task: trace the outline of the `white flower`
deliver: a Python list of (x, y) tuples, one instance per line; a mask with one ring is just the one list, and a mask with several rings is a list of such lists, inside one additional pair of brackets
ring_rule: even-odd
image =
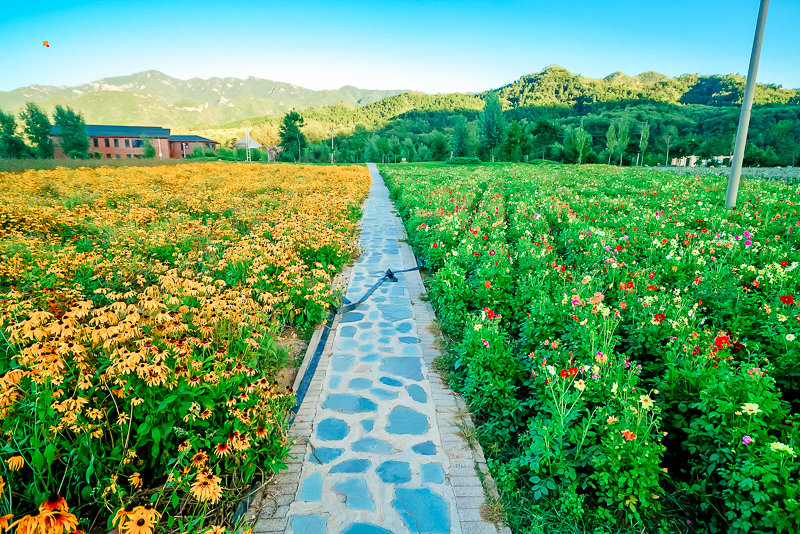
[(547, 371), (552, 375), (556, 375), (556, 371), (557, 372), (554, 366), (550, 365), (549, 365), (547, 366), (546, 367)]
[(793, 448), (780, 442), (774, 442), (769, 445), (775, 451), (780, 451), (785, 452), (790, 455), (788, 456), (795, 457), (796, 455), (794, 452)]
[(795, 335), (790, 333), (791, 334), (787, 334), (785, 337), (787, 341), (793, 341), (797, 338), (796, 337)]
[(612, 394), (616, 394), (616, 393), (618, 389), (618, 383), (616, 382), (614, 382), (612, 386), (611, 391)]

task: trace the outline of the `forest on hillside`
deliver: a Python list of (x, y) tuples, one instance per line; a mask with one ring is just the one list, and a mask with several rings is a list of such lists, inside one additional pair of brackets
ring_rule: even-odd
[[(619, 164), (667, 165), (672, 158), (696, 154), (705, 159), (732, 154), (745, 79), (737, 75), (715, 76), (684, 75), (673, 79), (651, 71), (632, 78), (617, 72), (601, 80), (581, 77), (555, 65), (496, 90), (476, 95), (403, 93), (357, 109), (340, 104), (302, 111), (303, 130), (308, 140), (300, 155), (304, 161), (330, 162), (332, 150), (336, 162), (426, 161), (462, 157), (519, 161), (542, 158), (562, 162), (615, 162)], [(800, 146), (800, 98), (798, 91), (761, 83), (756, 90), (744, 163), (749, 166), (788, 166), (796, 163)], [(203, 134), (229, 144), (247, 125), (262, 144), (278, 145), (282, 116), (266, 116), (228, 124), (219, 129), (204, 129)], [(496, 94), (502, 107), (502, 132), (495, 148), (487, 143), (481, 127), (485, 101)]]

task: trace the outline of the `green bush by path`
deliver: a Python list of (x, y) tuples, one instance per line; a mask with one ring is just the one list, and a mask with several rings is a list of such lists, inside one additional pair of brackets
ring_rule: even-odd
[(800, 523), (797, 412), (800, 401), (800, 313), (798, 188), (783, 183), (743, 182), (737, 211), (724, 210), (725, 176), (682, 177), (646, 169), (624, 169), (604, 166), (518, 165), (462, 167), (381, 166), (415, 252), (434, 273), (425, 283), (444, 333), (457, 340), (448, 358), (451, 386), (462, 394), (476, 416), (481, 440), (516, 532), (562, 531), (637, 532), (793, 532)]

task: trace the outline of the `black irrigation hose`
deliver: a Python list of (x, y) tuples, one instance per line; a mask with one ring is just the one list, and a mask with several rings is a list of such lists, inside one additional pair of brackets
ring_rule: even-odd
[(315, 374), (319, 360), (326, 344), (335, 316), (339, 313), (345, 313), (354, 310), (359, 304), (364, 302), (372, 295), (375, 290), (379, 288), (384, 281), (399, 282), (394, 274), (419, 270), (423, 266), (421, 261), (417, 260), (417, 267), (399, 271), (393, 271), (389, 268), (384, 275), (356, 302), (351, 302), (347, 299), (343, 298), (344, 305), (338, 308), (334, 308), (330, 313), (325, 324), (314, 353), (304, 373), (303, 378), (296, 392), (297, 402), (290, 412), (290, 426), (294, 421), (294, 419), (304, 399), (312, 379)]

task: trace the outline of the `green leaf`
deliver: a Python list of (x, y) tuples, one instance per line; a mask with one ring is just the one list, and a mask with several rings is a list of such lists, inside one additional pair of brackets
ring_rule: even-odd
[(33, 453), (32, 460), (32, 464), (37, 471), (42, 469), (44, 465), (44, 457), (41, 452), (37, 450)]

